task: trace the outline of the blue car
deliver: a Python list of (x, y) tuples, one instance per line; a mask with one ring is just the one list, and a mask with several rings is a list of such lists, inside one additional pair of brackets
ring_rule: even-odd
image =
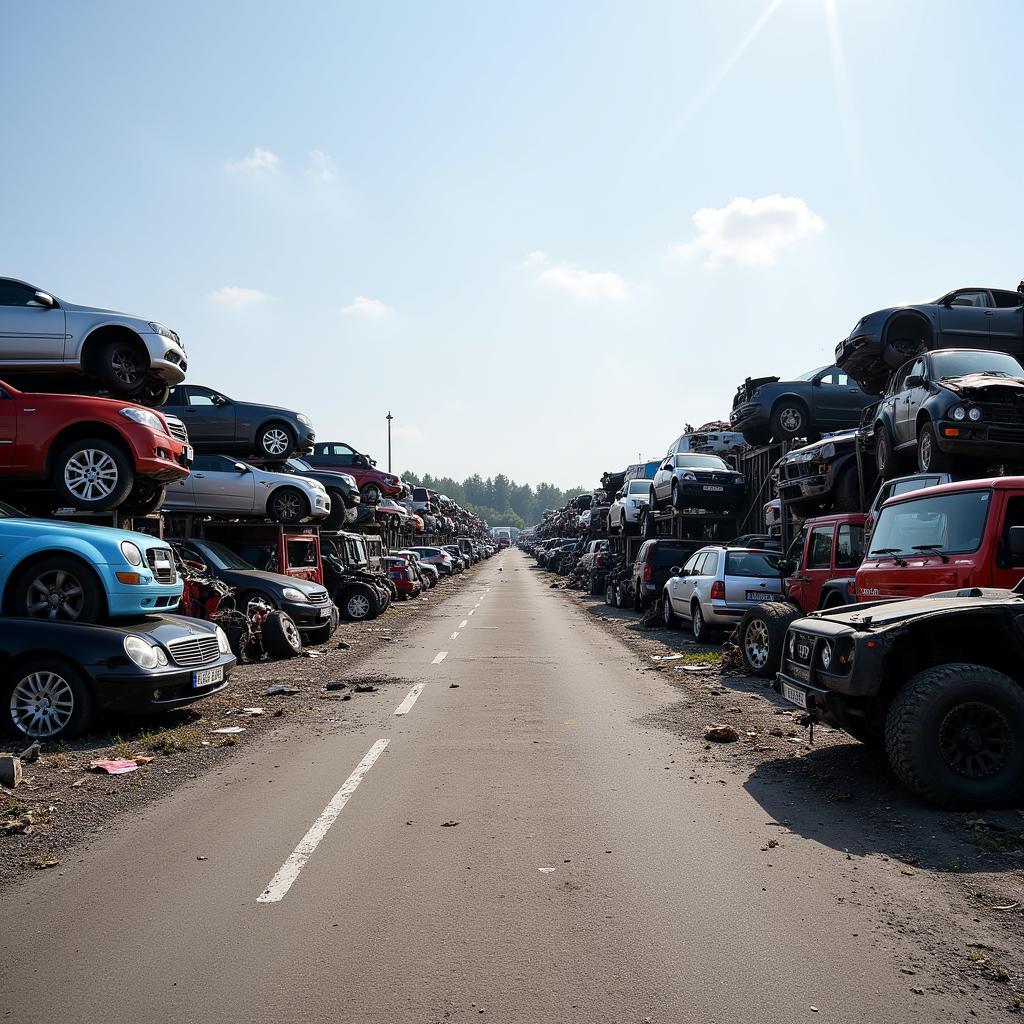
[(169, 544), (144, 534), (103, 527), (25, 517), (16, 510), (0, 502), (0, 609), (4, 614), (46, 619), (53, 621), (100, 622), (108, 618), (124, 618), (177, 609), (184, 587), (177, 575)]

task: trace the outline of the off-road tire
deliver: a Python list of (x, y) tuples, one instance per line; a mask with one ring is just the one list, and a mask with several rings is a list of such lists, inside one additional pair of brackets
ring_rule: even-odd
[(310, 516), (310, 503), (303, 493), (294, 487), (282, 486), (273, 491), (267, 501), (267, 512), (269, 517), (280, 524), (291, 524), (298, 523)]
[(301, 635), (295, 622), (287, 613), (278, 610), (272, 612), (267, 616), (262, 625), (263, 644), (268, 654), (276, 657), (285, 658), (292, 657), (300, 653), (302, 649), (302, 642)]
[(808, 422), (809, 418), (806, 406), (801, 401), (784, 399), (780, 401), (772, 410), (770, 421), (770, 432), (775, 441), (782, 442), (808, 436)]
[(256, 434), (255, 441), (255, 448), (258, 455), (264, 458), (282, 460), (287, 458), (294, 452), (296, 443), (295, 435), (291, 428), (286, 424), (279, 422), (271, 422), (260, 427)]
[[(925, 800), (944, 807), (961, 808), (1012, 803), (1024, 793), (1024, 689), (1017, 681), (989, 667), (963, 663), (952, 663), (932, 667), (917, 674), (900, 688), (890, 705), (885, 724), (885, 744), (891, 766), (902, 783)], [(987, 717), (991, 761), (987, 764), (962, 764), (962, 771), (951, 764), (949, 758), (961, 752), (952, 750), (957, 709), (974, 715), (975, 728), (963, 722), (960, 735), (966, 739), (977, 734), (978, 714)]]
[[(757, 605), (747, 610), (740, 621), (738, 642), (746, 671), (749, 675), (769, 679), (774, 678), (780, 667), (786, 635), (789, 625), (802, 613), (791, 605), (781, 602), (770, 602)], [(758, 638), (767, 648), (763, 664), (753, 649)], [(748, 630), (754, 630), (753, 634), (748, 639)], [(748, 640), (752, 649), (748, 651)], [(759, 623), (764, 631), (758, 629)]]
[[(12, 603), (15, 615), (54, 621), (72, 621), (80, 624), (99, 622), (106, 610), (101, 584), (90, 568), (74, 557), (56, 554), (33, 563), (20, 572), (16, 578)], [(47, 592), (65, 596), (65, 601), (50, 605), (50, 611), (39, 606), (47, 599)], [(54, 607), (56, 611), (51, 617), (51, 611)]]
[[(57, 455), (52, 465), (52, 480), (61, 505), (70, 505), (82, 511), (101, 512), (118, 508), (130, 494), (135, 482), (135, 474), (131, 461), (118, 445), (101, 438), (85, 438), (67, 446)], [(91, 499), (87, 493), (92, 484), (80, 474), (89, 472), (90, 465), (98, 472), (114, 472), (110, 485), (97, 483), (106, 493)], [(86, 493), (79, 495), (71, 487), (77, 486)]]
[[(0, 686), (0, 706), (3, 710), (2, 730), (28, 740), (50, 741), (74, 738), (87, 731), (94, 717), (95, 709), (93, 695), (85, 677), (78, 668), (58, 657), (43, 655), (19, 666)], [(51, 721), (32, 721), (31, 705), (25, 703), (32, 700), (39, 687), (46, 687), (46, 692), (60, 697), (62, 706), (52, 713)], [(15, 716), (14, 695), (19, 688), (23, 699), (18, 701), (19, 715)]]

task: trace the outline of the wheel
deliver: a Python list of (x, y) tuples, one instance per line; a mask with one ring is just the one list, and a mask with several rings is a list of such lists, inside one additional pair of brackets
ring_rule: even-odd
[(103, 614), (104, 603), (100, 586), (95, 576), (76, 559), (55, 555), (36, 562), (18, 576), (14, 597), (15, 614), (54, 621), (97, 622)]
[(633, 586), (633, 610), (638, 613), (644, 612), (645, 604), (641, 587), (638, 584)]
[(693, 640), (699, 643), (704, 643), (708, 641), (711, 632), (705, 621), (701, 606), (698, 601), (694, 601), (691, 607), (691, 623)]
[(340, 607), (343, 616), (350, 621), (364, 621), (374, 618), (377, 613), (377, 605), (376, 596), (371, 588), (367, 584), (361, 583), (355, 583), (346, 588)]
[(4, 724), (7, 729), (29, 740), (51, 740), (77, 737), (88, 729), (94, 715), (94, 700), (85, 678), (77, 669), (57, 658), (45, 656), (20, 666), (10, 674), (2, 691), (2, 702), (5, 709)]
[(102, 512), (117, 508), (127, 498), (133, 487), (134, 473), (131, 463), (120, 447), (106, 440), (95, 438), (87, 438), (67, 446), (55, 459), (53, 465), (53, 483), (62, 502), (84, 511)]
[(96, 368), (96, 377), (103, 386), (113, 392), (123, 395), (134, 395), (144, 387), (148, 366), (148, 359), (144, 348), (140, 340), (121, 337), (107, 342), (101, 350)]
[(833, 490), (833, 501), (835, 509), (842, 512), (855, 512), (860, 511), (860, 485), (855, 462), (851, 462), (841, 472)]
[(652, 486), (649, 491), (648, 506), (648, 513), (652, 513), (658, 511), (658, 506), (655, 488)]
[(323, 528), (332, 530), (342, 528), (345, 523), (347, 510), (343, 498), (342, 493), (336, 489), (328, 488), (327, 493), (331, 502), (331, 513), (320, 522)]
[(788, 604), (775, 602), (756, 605), (747, 610), (740, 622), (739, 635), (741, 653), (748, 674), (767, 679), (774, 678), (780, 667), (784, 643), (789, 624), (799, 616), (800, 612)]
[(617, 593), (617, 598), (616, 607), (622, 608), (626, 607), (629, 599), (629, 584), (625, 581), (623, 581), (618, 584)]
[(673, 609), (670, 597), (667, 590), (663, 592), (662, 601), (662, 618), (664, 626), (669, 629), (674, 629), (678, 627), (679, 621)]
[(607, 582), (605, 589), (605, 604), (611, 607), (615, 607), (617, 603), (617, 587), (611, 582)]
[(264, 592), (255, 590), (245, 592), (238, 597), (238, 609), (245, 614), (250, 600), (261, 600), (267, 604), (272, 610), (277, 608), (277, 603), (271, 596)]
[(917, 450), (918, 471), (926, 473), (947, 472), (951, 469), (952, 460), (949, 455), (941, 450), (938, 444), (933, 425), (929, 420), (922, 424), (918, 435)]
[(267, 502), (267, 510), (269, 517), (282, 524), (297, 523), (310, 515), (310, 505), (305, 496), (295, 488), (284, 486), (273, 491)]
[(165, 486), (145, 478), (137, 478), (128, 496), (120, 506), (120, 510), (127, 515), (136, 516), (144, 516), (156, 512), (162, 505), (165, 494)]
[(133, 396), (136, 401), (151, 408), (157, 408), (165, 404), (170, 394), (170, 385), (158, 378), (148, 377), (140, 391)]
[(1024, 793), (1024, 690), (1015, 680), (988, 667), (954, 662), (927, 669), (913, 677), (897, 692), (886, 717), (885, 740), (888, 756), (894, 772), (906, 786), (927, 801), (952, 808), (1011, 803)]
[(361, 490), (361, 499), (363, 503), (375, 505), (380, 502), (382, 495), (379, 487), (375, 484), (370, 483), (365, 485)]
[(770, 424), (771, 434), (776, 441), (787, 441), (807, 435), (808, 419), (806, 407), (801, 403), (795, 400), (783, 400), (773, 409)]
[(258, 453), (265, 458), (276, 459), (285, 459), (294, 451), (296, 440), (294, 434), (288, 426), (282, 423), (271, 423), (263, 426), (257, 431), (255, 445)]
[(285, 612), (278, 610), (268, 614), (262, 625), (263, 644), (267, 652), (273, 656), (285, 658), (294, 656), (301, 652), (303, 645), (301, 635), (293, 619)]
[(881, 480), (885, 481), (893, 478), (897, 474), (895, 454), (887, 432), (884, 427), (879, 427), (876, 431), (875, 447), (876, 469)]
[(677, 511), (681, 510), (683, 506), (678, 483), (673, 479), (671, 498), (671, 507)]

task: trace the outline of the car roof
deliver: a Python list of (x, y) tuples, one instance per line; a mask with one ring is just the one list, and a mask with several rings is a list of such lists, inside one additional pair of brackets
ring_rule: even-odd
[(905, 502), (919, 497), (923, 494), (934, 496), (984, 490), (1003, 490), (1024, 491), (1024, 476), (1012, 476), (959, 481), (911, 491), (891, 497), (885, 501), (882, 507)]
[(849, 523), (852, 525), (863, 525), (866, 520), (866, 513), (838, 513), (830, 515), (817, 516), (804, 520), (803, 527), (812, 527), (822, 525), (831, 525), (837, 523)]

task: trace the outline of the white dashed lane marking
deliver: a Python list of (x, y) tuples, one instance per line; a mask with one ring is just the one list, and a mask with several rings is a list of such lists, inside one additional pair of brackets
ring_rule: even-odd
[(411, 710), (417, 699), (425, 687), (426, 683), (418, 683), (411, 689), (409, 693), (393, 714), (399, 716), (405, 715)]
[(443, 662), (447, 656), (448, 651), (442, 651), (437, 653), (432, 661), (432, 664), (439, 664)]

